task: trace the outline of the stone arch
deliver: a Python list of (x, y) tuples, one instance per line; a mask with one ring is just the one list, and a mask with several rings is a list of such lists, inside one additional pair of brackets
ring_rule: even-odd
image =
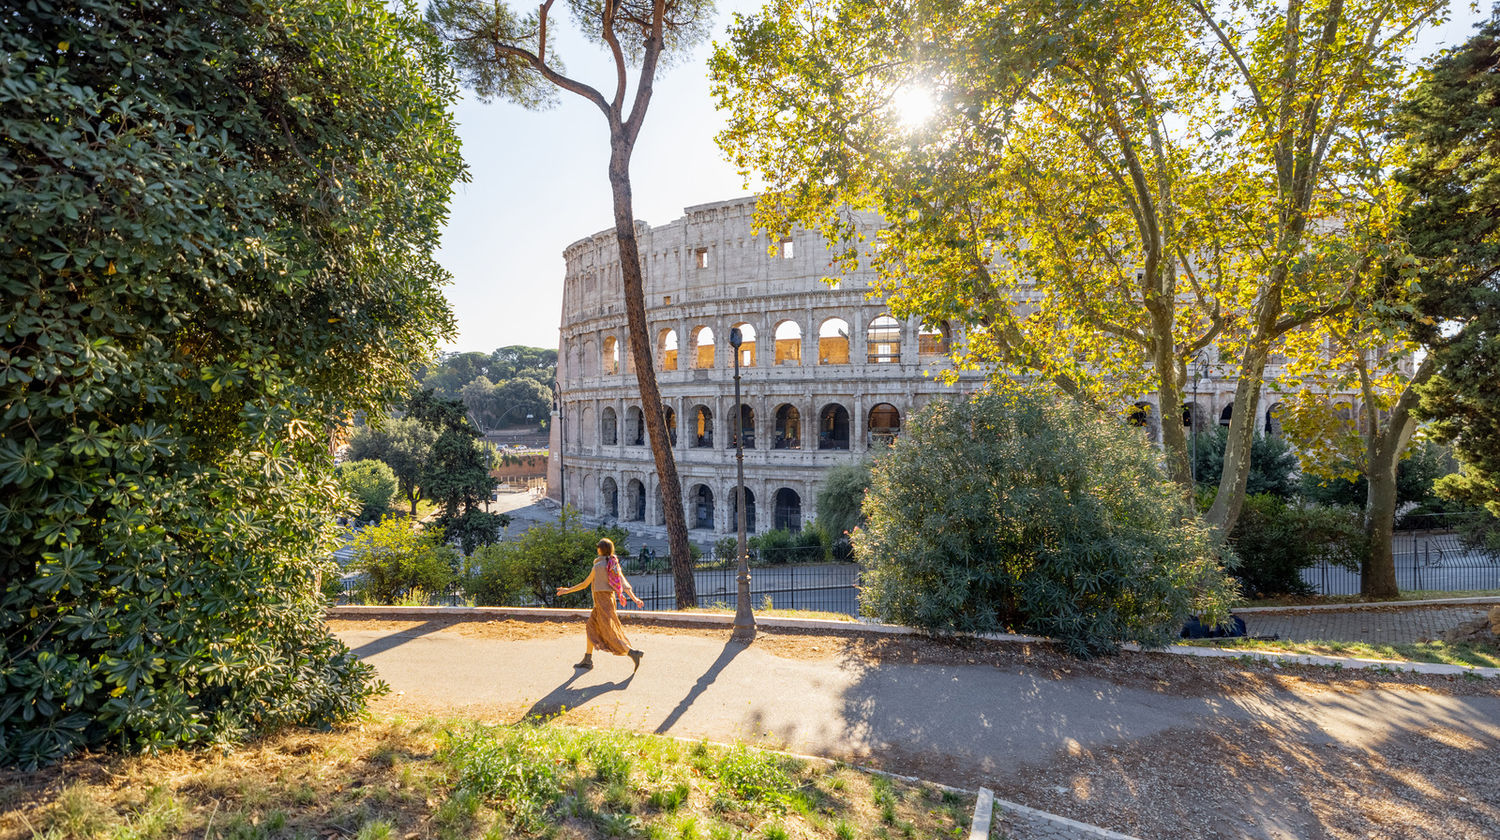
[(1220, 426), (1227, 426), (1231, 425), (1233, 414), (1234, 403), (1231, 401), (1226, 403), (1220, 414), (1218, 422)]
[(620, 370), (620, 349), (618, 339), (611, 334), (603, 339), (601, 361), (604, 375), (617, 375)]
[(825, 405), (819, 412), (819, 436), (818, 449), (845, 450), (850, 449), (850, 416), (848, 410), (841, 404), (836, 402)]
[(901, 346), (901, 323), (887, 313), (883, 313), (872, 320), (867, 328), (867, 363), (876, 364), (891, 364), (900, 362)]
[(1159, 442), (1160, 436), (1160, 426), (1155, 405), (1148, 401), (1137, 401), (1132, 406), (1127, 418), (1131, 426), (1144, 429), (1148, 439), (1152, 442)]
[(741, 403), (740, 408), (740, 422), (738, 430), (734, 426), (731, 418), (729, 428), (728, 444), (732, 449), (739, 438), (743, 439), (743, 449), (755, 449), (755, 425), (754, 410), (749, 404)]
[(634, 405), (627, 407), (624, 428), (623, 442), (627, 445), (634, 446), (640, 446), (644, 445), (647, 434), (644, 422), (644, 416), (640, 407)]
[(1285, 402), (1277, 401), (1266, 410), (1265, 416), (1264, 433), (1271, 437), (1283, 437), (1284, 431), (1281, 418), (1285, 410)]
[[(746, 506), (746, 533), (756, 533), (756, 506), (755, 497), (752, 489), (747, 486), (745, 490)], [(735, 485), (730, 485), (727, 490), (729, 502), (729, 513), (730, 519), (728, 523), (729, 529), (737, 533), (738, 525), (738, 496)]]
[(644, 484), (638, 479), (631, 478), (626, 482), (626, 494), (625, 519), (629, 521), (644, 522), (646, 515), (646, 496)]
[(619, 519), (619, 493), (617, 483), (613, 477), (605, 476), (600, 483), (600, 508), (599, 513), (604, 516)]
[(777, 323), (774, 330), (774, 356), (776, 365), (800, 365), (802, 353), (802, 332), (800, 324), (794, 320), (788, 319)]
[(602, 445), (613, 446), (618, 444), (618, 429), (617, 416), (613, 407), (606, 406), (602, 409), (600, 419), (600, 437)]
[(773, 443), (773, 449), (801, 449), (801, 422), (800, 413), (796, 407), (788, 402), (778, 406), (775, 412), (775, 421)]
[(595, 376), (599, 375), (599, 358), (598, 347), (594, 340), (591, 338), (586, 340), (583, 346), (583, 372), (584, 376)]
[(714, 530), (714, 498), (713, 491), (705, 484), (700, 483), (693, 485), (689, 495), (690, 528)]
[(1207, 412), (1200, 404), (1189, 401), (1184, 403), (1182, 407), (1182, 423), (1184, 427), (1189, 429), (1189, 434), (1203, 431), (1207, 426)]
[(773, 501), (774, 509), (773, 528), (791, 531), (800, 531), (802, 524), (801, 499), (799, 494), (791, 488), (783, 487), (776, 491)]
[(818, 332), (818, 356), (820, 365), (829, 365), (850, 364), (850, 329), (847, 321), (838, 317), (829, 317), (820, 324)]
[(675, 410), (669, 405), (663, 404), (662, 409), (664, 422), (668, 432), (670, 444), (674, 448), (677, 444), (677, 426)]
[(656, 353), (660, 370), (665, 371), (678, 370), (678, 337), (676, 331), (670, 328), (664, 328), (658, 331)]
[(710, 326), (699, 326), (693, 330), (693, 369), (711, 369), (714, 365), (714, 359), (716, 347), (714, 332)]
[(883, 402), (872, 406), (868, 413), (867, 427), (870, 445), (891, 445), (899, 433), (901, 425), (901, 416), (899, 410), (892, 404)]
[[(742, 322), (732, 326), (732, 329), (738, 329), (741, 334), (741, 343), (738, 353), (740, 367), (756, 367), (756, 332), (754, 326), (747, 322)], [(733, 355), (729, 355), (726, 359), (726, 366), (732, 366), (734, 361)], [(728, 337), (726, 337), (726, 345), (728, 345)]]
[(707, 406), (701, 404), (694, 407), (690, 420), (689, 437), (689, 448), (712, 448), (714, 435), (712, 412)]
[(918, 332), (918, 357), (946, 357), (951, 353), (952, 339), (952, 329), (950, 323), (945, 320), (941, 320), (934, 324), (923, 323)]
[(597, 436), (598, 430), (594, 423), (594, 413), (591, 406), (584, 406), (582, 410), (580, 428), (581, 444), (588, 447), (597, 446)]

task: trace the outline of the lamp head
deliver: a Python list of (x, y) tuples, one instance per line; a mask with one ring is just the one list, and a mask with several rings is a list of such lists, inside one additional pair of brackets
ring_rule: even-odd
[(728, 342), (732, 347), (737, 350), (740, 348), (743, 340), (741, 330), (736, 327), (730, 329)]

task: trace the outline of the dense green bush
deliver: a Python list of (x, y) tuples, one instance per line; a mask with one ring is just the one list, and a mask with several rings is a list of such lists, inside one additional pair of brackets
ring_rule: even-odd
[(1236, 587), (1220, 565), (1220, 549), (1159, 467), (1159, 452), (1134, 431), (1103, 416), (1034, 390), (978, 394), (967, 400), (935, 401), (916, 414), (892, 449), (877, 459), (864, 508), (869, 524), (855, 533), (856, 557), (865, 568), (861, 611), (886, 621), (937, 631), (1016, 631), (1050, 636), (1078, 655), (1108, 652), (1127, 640), (1155, 646), (1172, 640), (1190, 614), (1214, 621), (1224, 618)]
[(795, 563), (811, 563), (824, 562), (829, 559), (829, 541), (827, 531), (816, 523), (810, 523), (798, 531), (793, 532), (785, 529), (775, 529), (755, 536), (749, 544), (754, 551), (752, 555), (758, 564), (777, 565)]
[(559, 598), (554, 592), (558, 587), (574, 585), (584, 579), (597, 558), (596, 545), (601, 538), (611, 538), (620, 557), (628, 557), (627, 532), (620, 527), (590, 528), (580, 525), (577, 510), (565, 507), (558, 521), (534, 525), (512, 540), (481, 547), (470, 557), (465, 586), (467, 592), (478, 605), (499, 606), (538, 603), (550, 606), (590, 606), (592, 597), (588, 590)]
[(440, 47), (412, 13), (378, 0), (201, 0), (37, 0), (7, 6), (0, 29), (0, 451), (0, 763), (38, 766), (86, 747), (142, 748), (229, 741), (284, 725), (345, 720), (358, 714), (373, 685), (372, 673), (323, 627), (319, 575), (330, 571), (339, 496), (328, 452), (329, 433), (356, 412), (374, 413), (408, 388), (411, 370), (452, 327), (440, 289), (449, 278), (432, 257), (462, 163), (447, 103), (457, 94)]
[(1278, 497), (1263, 495), (1248, 495), (1229, 540), (1240, 561), (1233, 571), (1247, 596), (1262, 597), (1290, 594), (1303, 595), (1312, 594), (1314, 589), (1302, 581), (1301, 571), (1326, 561), (1358, 572), (1365, 542), (1361, 513), (1353, 508), (1290, 505)]
[[(1298, 465), (1297, 457), (1290, 444), (1282, 437), (1257, 434), (1253, 438), (1249, 473), (1245, 492), (1250, 495), (1269, 494), (1288, 500), (1298, 493), (1297, 475)], [(1190, 442), (1190, 453), (1196, 456), (1196, 481), (1200, 487), (1217, 488), (1222, 473), (1224, 453), (1228, 438), (1228, 427), (1216, 426), (1198, 434)]]
[(342, 488), (353, 497), (358, 507), (355, 516), (358, 522), (376, 522), (388, 512), (391, 500), (397, 489), (397, 478), (389, 466), (380, 460), (349, 461), (338, 467), (337, 472)]
[(419, 593), (435, 594), (447, 591), (457, 580), (459, 554), (445, 539), (440, 530), (426, 531), (413, 526), (411, 520), (402, 516), (389, 516), (378, 523), (365, 526), (350, 543), (354, 555), (348, 570), (360, 575), (356, 591), (359, 601), (372, 604), (399, 604)]

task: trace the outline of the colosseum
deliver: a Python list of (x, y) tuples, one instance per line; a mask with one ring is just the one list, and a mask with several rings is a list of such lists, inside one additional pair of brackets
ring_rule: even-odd
[[(659, 228), (637, 222), (653, 351), (693, 540), (705, 543), (736, 530), (733, 352), (727, 340), (733, 327), (741, 331), (740, 363), (748, 529), (797, 528), (816, 517), (816, 496), (824, 473), (834, 465), (856, 461), (894, 440), (907, 416), (931, 399), (970, 391), (983, 382), (982, 373), (963, 371), (953, 385), (943, 385), (933, 374), (947, 368), (949, 342), (962, 339), (961, 329), (893, 318), (868, 294), (873, 276), (867, 269), (828, 285), (829, 254), (817, 234), (804, 232), (773, 242), (752, 232), (753, 196), (687, 208), (685, 216)], [(548, 492), (596, 521), (616, 520), (638, 533), (661, 536), (664, 522), (628, 341), (613, 229), (576, 241), (565, 250), (566, 267), (558, 363), (560, 416), (553, 417)], [(1199, 421), (1229, 423), (1235, 380), (1217, 377), (1212, 363), (1195, 382)], [(1158, 440), (1160, 412), (1152, 396), (1136, 402), (1130, 418)], [(1279, 433), (1272, 401), (1265, 399), (1264, 433)], [(880, 218), (860, 216), (861, 231), (873, 242)], [(1185, 425), (1192, 416), (1191, 402), (1181, 408)]]

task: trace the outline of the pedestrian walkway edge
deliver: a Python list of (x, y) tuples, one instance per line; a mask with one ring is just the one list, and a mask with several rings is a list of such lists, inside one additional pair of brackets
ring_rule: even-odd
[(1329, 604), (1235, 607), (1229, 611), (1236, 614), (1251, 613), (1281, 613), (1311, 611), (1355, 611), (1396, 608), (1436, 606), (1463, 606), (1500, 605), (1500, 596), (1476, 596), (1472, 597), (1405, 601), (1387, 601)]
[(1052, 823), (1085, 837), (1100, 840), (1139, 840), (1139, 838), (1078, 821), (998, 798), (994, 798), (993, 802), (1002, 812), (1009, 811), (1038, 820)]
[[(1122, 649), (1134, 652), (1151, 652), (1210, 658), (1249, 658), (1281, 663), (1305, 664), (1360, 669), (1407, 671), (1436, 675), (1472, 675), (1487, 678), (1500, 678), (1500, 668), (1415, 662), (1407, 660), (1379, 660), (1350, 657), (1332, 657), (1271, 651), (1235, 650), (1174, 645), (1158, 649), (1146, 649), (1135, 643), (1124, 643)], [(346, 605), (327, 608), (326, 617), (353, 619), (366, 616), (425, 618), (440, 617), (499, 619), (509, 617), (547, 619), (587, 619), (591, 610), (562, 608), (352, 606)], [(834, 620), (773, 617), (756, 617), (757, 627), (870, 633), (892, 635), (928, 635), (917, 629), (895, 625)], [(734, 616), (730, 614), (629, 610), (620, 615), (681, 624), (698, 624), (727, 627), (733, 626)], [(1019, 643), (1047, 643), (1047, 638), (1015, 634), (979, 633), (966, 635), (983, 640)]]
[(971, 829), (969, 835), (969, 840), (988, 840), (990, 832), (994, 799), (993, 792), (987, 788), (981, 786), (978, 791), (973, 815), (971, 821)]

